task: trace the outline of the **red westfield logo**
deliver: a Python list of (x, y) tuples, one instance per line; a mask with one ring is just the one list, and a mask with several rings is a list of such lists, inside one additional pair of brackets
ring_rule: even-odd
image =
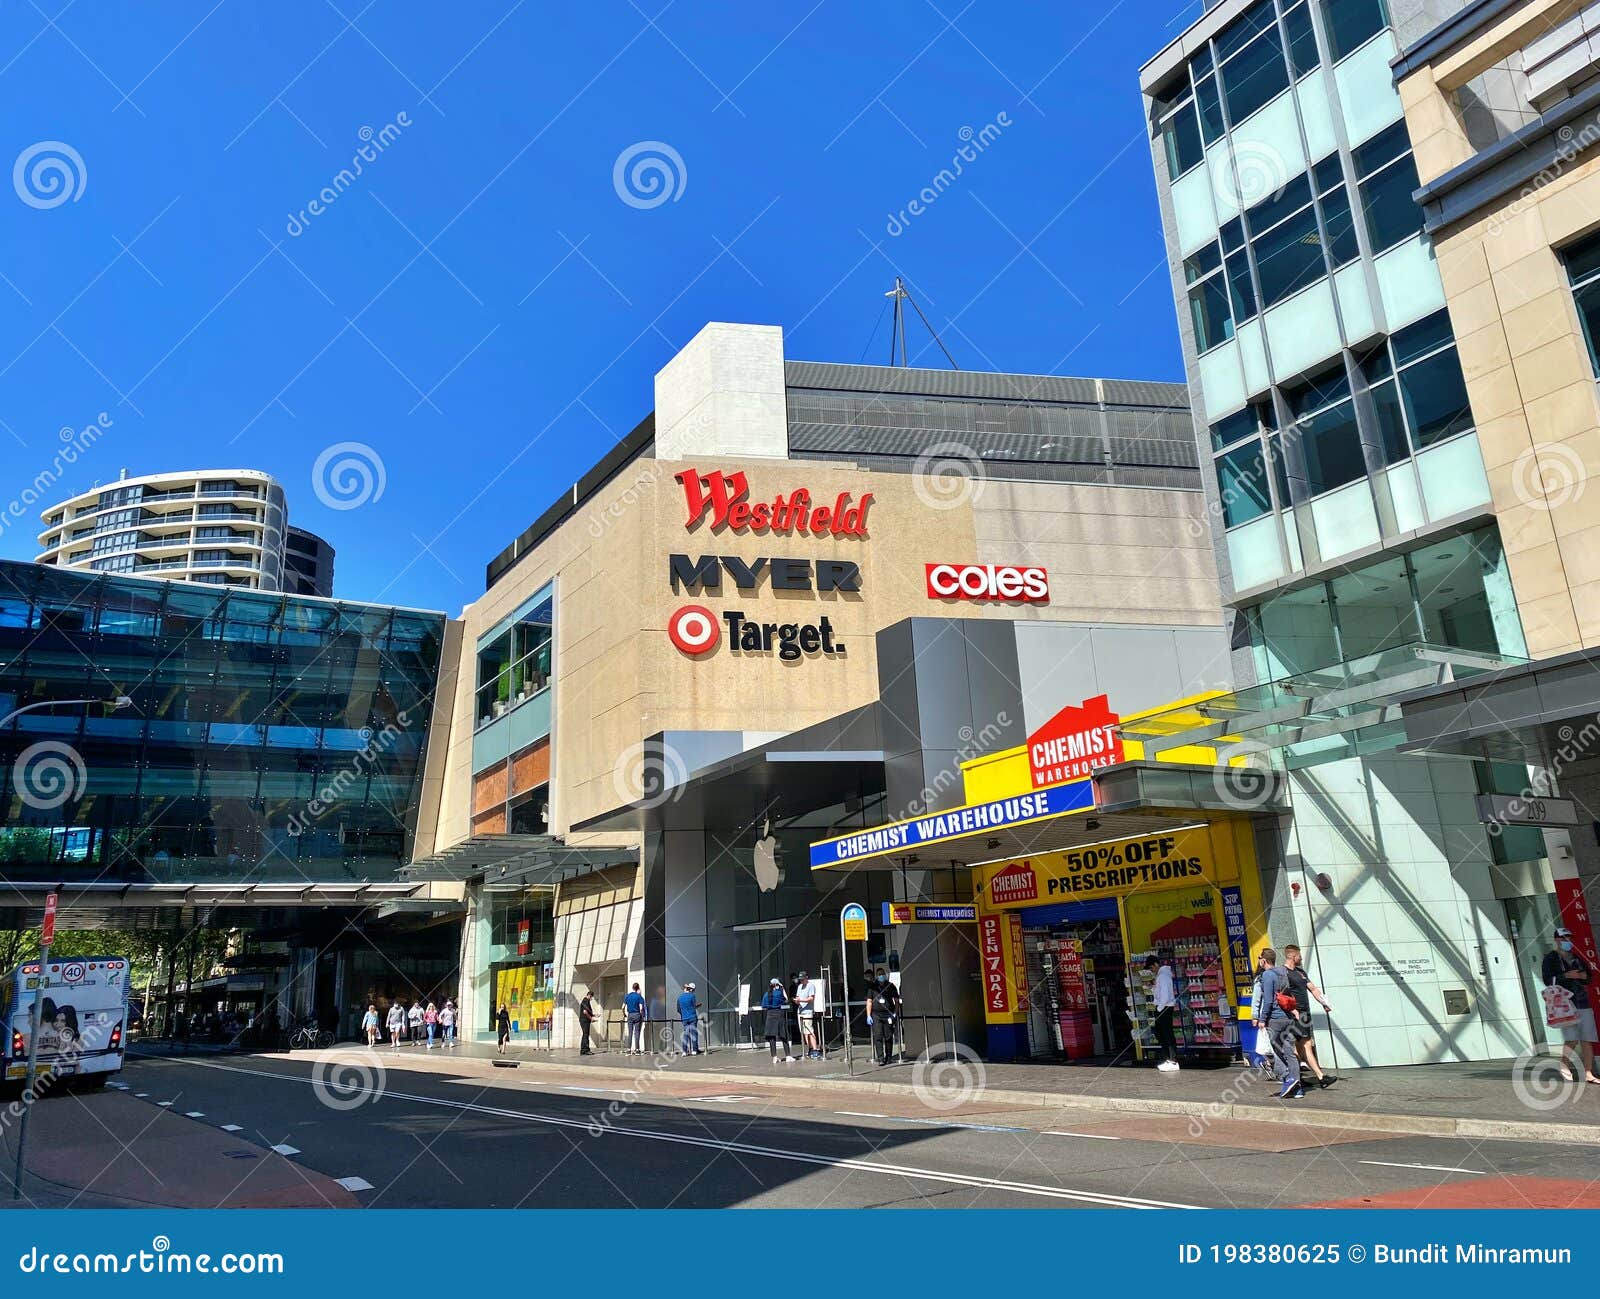
[(991, 903), (1006, 903), (1014, 901), (1037, 899), (1037, 878), (1030, 861), (1022, 861), (1010, 865), (992, 877), (989, 886), (989, 894)]
[(865, 492), (855, 504), (849, 492), (839, 493), (832, 505), (814, 503), (808, 490), (802, 486), (768, 501), (750, 502), (747, 476), (744, 472), (703, 474), (691, 469), (675, 475), (684, 488), (687, 508), (686, 530), (692, 530), (709, 517), (709, 529), (785, 535), (793, 533), (821, 536), (866, 536), (867, 513), (874, 494)]

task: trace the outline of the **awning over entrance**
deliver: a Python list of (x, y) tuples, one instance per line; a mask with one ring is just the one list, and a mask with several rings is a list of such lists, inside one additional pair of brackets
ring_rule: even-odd
[(1223, 820), (1275, 814), (1287, 810), (1281, 773), (1250, 767), (1221, 767), (1140, 761), (1110, 767), (1085, 780), (957, 808), (838, 836), (812, 844), (811, 863), (813, 871), (980, 865), (1204, 825)]
[(400, 870), (400, 878), (410, 886), (430, 881), (533, 887), (554, 884), (614, 865), (638, 863), (638, 849), (626, 847), (572, 846), (556, 836), (520, 834), (496, 834), (470, 837), (435, 854), (417, 860)]
[(346, 881), (161, 883), (9, 881), (0, 902), (0, 921), (10, 928), (30, 928), (40, 923), (47, 894), (55, 891), (64, 926), (75, 928), (156, 928), (203, 923), (215, 912), (229, 924), (252, 929), (264, 929), (297, 923), (299, 919), (337, 908), (360, 912), (409, 898), (416, 890), (415, 884), (396, 882), (365, 883)]
[(1550, 659), (1516, 664), (1408, 694), (1398, 702), (1405, 736), (1401, 752), (1448, 754), (1560, 769), (1594, 753), (1600, 741), (1600, 650), (1584, 650)]

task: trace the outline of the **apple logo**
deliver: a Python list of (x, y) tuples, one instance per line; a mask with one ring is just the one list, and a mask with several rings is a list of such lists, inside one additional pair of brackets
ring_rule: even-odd
[(784, 880), (784, 871), (778, 860), (776, 839), (771, 833), (770, 821), (764, 825), (764, 836), (756, 842), (753, 857), (753, 868), (759, 892), (772, 892)]

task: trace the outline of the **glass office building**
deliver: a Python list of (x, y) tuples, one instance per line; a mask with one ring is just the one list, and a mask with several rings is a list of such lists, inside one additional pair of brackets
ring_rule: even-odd
[(42, 565), (0, 561), (0, 869), (10, 879), (151, 882), (391, 881), (407, 855), (416, 817), (445, 624), (444, 615), (342, 601), (74, 572)]

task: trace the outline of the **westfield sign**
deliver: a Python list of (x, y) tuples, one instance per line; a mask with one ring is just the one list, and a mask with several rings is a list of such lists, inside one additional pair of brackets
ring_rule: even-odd
[(686, 530), (692, 530), (707, 520), (710, 529), (773, 535), (807, 534), (820, 537), (867, 536), (867, 514), (874, 497), (869, 491), (853, 504), (850, 492), (839, 493), (831, 504), (817, 504), (804, 486), (775, 496), (769, 501), (751, 501), (745, 472), (703, 474), (691, 468), (674, 476), (684, 489), (687, 512)]

